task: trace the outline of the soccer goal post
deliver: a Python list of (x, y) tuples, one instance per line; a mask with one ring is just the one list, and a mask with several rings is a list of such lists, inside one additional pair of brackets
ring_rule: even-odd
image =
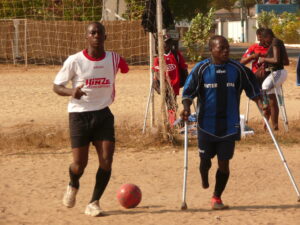
[(86, 47), (85, 35), (86, 27), (90, 22), (100, 21), (105, 25), (107, 33), (106, 50), (115, 51), (125, 58), (128, 63), (132, 65), (149, 64), (149, 49), (148, 34), (145, 33), (141, 25), (139, 12), (145, 4), (145, 0), (129, 1), (121, 0), (117, 1), (99, 0), (83, 0), (79, 1), (73, 0), (53, 0), (49, 1), (33, 0), (11, 0), (9, 1), (0, 1), (0, 64), (59, 65), (61, 65), (68, 56), (81, 50)]

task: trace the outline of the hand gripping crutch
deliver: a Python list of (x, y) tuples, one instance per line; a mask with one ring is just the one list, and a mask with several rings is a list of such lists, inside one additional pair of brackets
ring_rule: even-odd
[[(278, 107), (280, 110), (281, 116), (283, 120), (284, 124), (284, 128), (287, 133), (288, 130), (288, 123), (286, 111), (284, 102), (284, 98), (283, 94), (282, 85), (279, 86), (278, 89), (277, 89), (274, 76), (272, 71), (272, 74), (271, 74), (274, 87), (275, 94), (278, 106)], [(279, 88), (281, 93), (278, 93), (278, 90)]]
[(186, 210), (187, 208), (186, 199), (186, 195), (187, 179), (188, 161), (188, 128), (187, 121), (185, 121), (184, 124), (184, 158), (184, 169), (183, 184), (182, 201), (181, 210)]
[(142, 132), (144, 134), (145, 132), (147, 119), (149, 108), (150, 103), (152, 95), (153, 95), (153, 80), (152, 78), (151, 83), (149, 93), (148, 101), (147, 102), (145, 115), (144, 120)]
[(258, 108), (261, 114), (269, 132), (271, 137), (278, 152), (286, 170), (293, 186), (295, 190), (298, 197), (298, 202), (300, 202), (300, 195), (299, 190), (296, 184), (293, 176), (290, 171), (284, 156), (277, 141), (276, 140), (271, 128), (269, 124), (267, 119), (264, 117), (263, 113), (260, 108)]

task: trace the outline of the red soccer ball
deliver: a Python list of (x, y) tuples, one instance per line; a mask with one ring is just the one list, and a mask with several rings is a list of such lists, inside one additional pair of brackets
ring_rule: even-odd
[(142, 194), (140, 189), (137, 185), (131, 184), (125, 184), (121, 186), (117, 192), (117, 198), (120, 204), (125, 208), (133, 208), (137, 206), (141, 201), (142, 197)]

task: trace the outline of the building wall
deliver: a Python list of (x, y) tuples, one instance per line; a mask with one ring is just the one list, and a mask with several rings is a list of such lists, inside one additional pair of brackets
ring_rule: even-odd
[[(239, 43), (237, 42), (242, 42), (242, 25), (240, 20), (236, 20), (238, 21), (217, 21), (216, 32), (217, 34), (222, 35), (227, 38), (232, 40), (234, 42)], [(256, 19), (254, 18), (248, 18), (244, 23), (244, 42), (247, 42), (252, 43), (256, 42)]]
[(102, 16), (102, 20), (109, 21), (121, 20), (114, 14), (121, 16), (125, 13), (126, 9), (126, 5), (125, 0), (103, 0), (103, 7)]
[(273, 11), (278, 14), (282, 14), (283, 12), (296, 13), (299, 9), (299, 3), (297, 4), (257, 4), (255, 5), (256, 9), (256, 14), (258, 14), (262, 12), (262, 11), (266, 11), (268, 12)]

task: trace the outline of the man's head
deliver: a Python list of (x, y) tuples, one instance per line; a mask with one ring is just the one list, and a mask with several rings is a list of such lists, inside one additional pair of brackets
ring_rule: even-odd
[(270, 46), (273, 40), (273, 39), (275, 36), (272, 30), (270, 29), (264, 29), (262, 33), (262, 38), (264, 42), (267, 46)]
[(228, 61), (229, 60), (229, 56), (230, 48), (229, 44), (226, 38), (220, 35), (215, 35), (209, 39), (209, 50), (211, 51), (211, 55), (214, 61), (214, 63), (218, 64), (222, 64)]
[(262, 35), (263, 30), (264, 32), (264, 28), (258, 28), (256, 31), (257, 40), (258, 40), (260, 44), (264, 44), (261, 42), (263, 42)]
[(104, 48), (104, 42), (106, 38), (105, 29), (105, 28), (101, 23), (97, 22), (92, 22), (94, 23), (89, 24), (87, 28), (86, 37), (87, 41), (88, 39), (88, 45), (89, 43), (90, 47), (99, 48)]
[(170, 36), (166, 34), (166, 35), (163, 36), (164, 44), (164, 50), (166, 54), (170, 52), (172, 48), (173, 44), (173, 39), (170, 37), (172, 36)]

